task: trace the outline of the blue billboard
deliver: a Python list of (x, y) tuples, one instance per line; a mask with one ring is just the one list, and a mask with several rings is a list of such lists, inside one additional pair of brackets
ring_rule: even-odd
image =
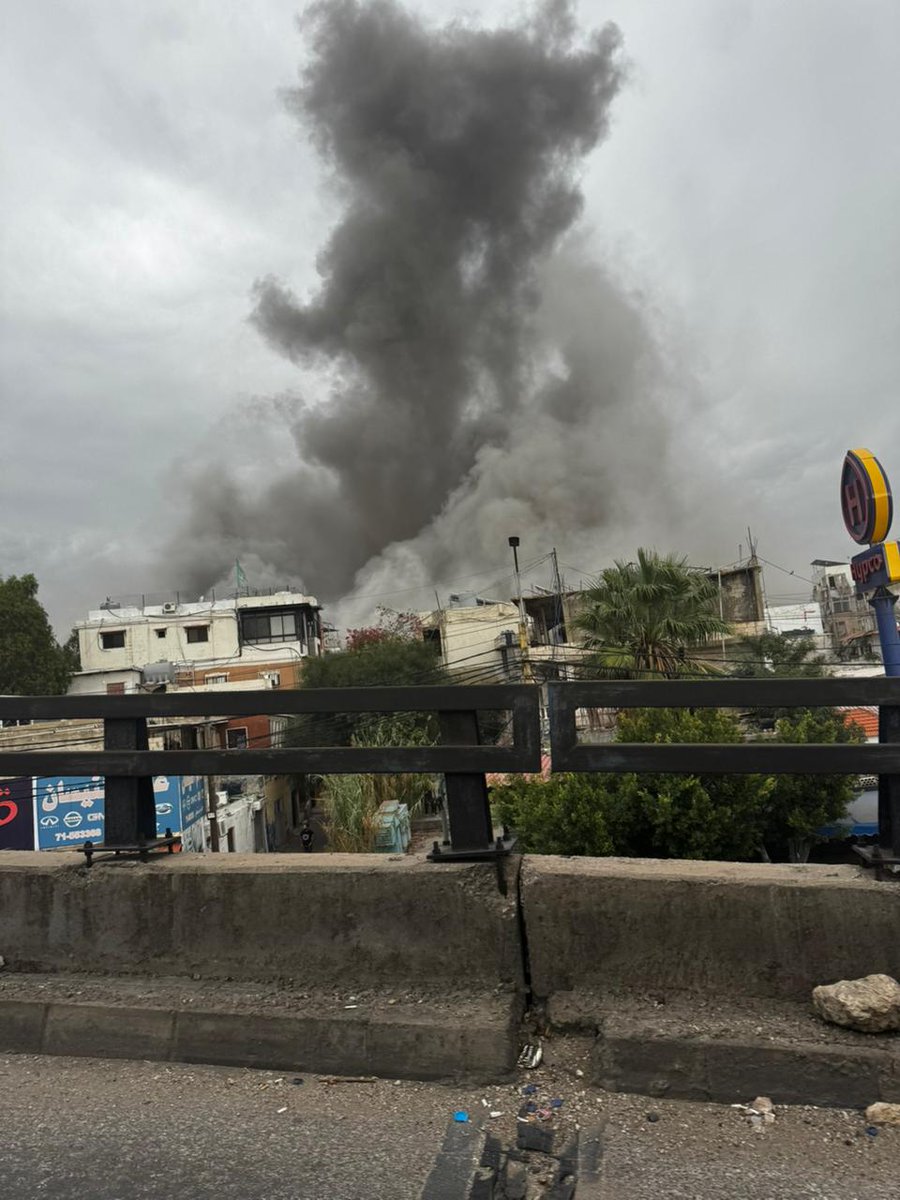
[[(56, 778), (38, 777), (34, 779), (34, 803), (37, 849), (50, 849), (82, 845), (85, 841), (102, 842), (104, 826), (104, 782), (101, 776)], [(185, 833), (194, 825), (200, 826), (206, 803), (205, 781), (203, 777), (154, 776), (153, 784), (158, 836), (165, 836), (167, 829), (174, 833)], [(202, 842), (193, 837), (192, 842), (199, 847)]]
[(37, 848), (42, 850), (82, 844), (87, 840), (102, 842), (104, 814), (104, 790), (102, 776), (80, 776), (61, 778), (35, 777), (34, 794), (37, 840)]

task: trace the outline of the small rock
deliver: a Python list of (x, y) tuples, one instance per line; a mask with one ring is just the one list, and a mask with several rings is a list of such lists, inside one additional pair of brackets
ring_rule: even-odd
[(751, 1110), (760, 1115), (765, 1124), (774, 1124), (776, 1118), (773, 1103), (769, 1097), (761, 1096), (753, 1100), (750, 1106)]
[(5, 958), (1, 955), (0, 956), (0, 969), (2, 969), (6, 966), (6, 962)]
[(813, 989), (812, 998), (815, 1012), (826, 1021), (862, 1032), (877, 1033), (900, 1029), (900, 983), (888, 975), (874, 974), (857, 980), (842, 980), (830, 985), (822, 985)]
[(881, 1102), (876, 1102), (866, 1109), (865, 1116), (867, 1123), (872, 1126), (883, 1125), (900, 1126), (900, 1104)]
[(646, 1115), (646, 1120), (651, 1123), (655, 1123), (659, 1121), (659, 1114), (655, 1112), (648, 1112)]
[(194, 981), (200, 981), (202, 977), (200, 973), (192, 973), (191, 978)]
[(575, 1072), (576, 1076), (580, 1078), (584, 1076), (584, 1072), (581, 1068), (576, 1068)]

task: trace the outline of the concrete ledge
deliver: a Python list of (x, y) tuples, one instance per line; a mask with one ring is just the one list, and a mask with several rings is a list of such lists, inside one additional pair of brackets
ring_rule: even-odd
[(413, 856), (353, 855), (179, 855), (143, 865), (133, 861), (107, 861), (87, 871), (75, 856), (5, 851), (0, 854), (0, 949), (11, 969), (38, 972), (90, 971), (140, 975), (193, 975), (238, 980), (291, 979), (298, 987), (347, 986), (457, 985), (463, 973), (474, 989), (522, 989), (523, 971), (517, 912), (518, 858), (506, 861), (507, 895), (499, 892), (494, 864), (432, 864)]
[[(57, 976), (3, 976), (3, 992), (16, 991), (15, 999), (0, 994), (0, 1051), (177, 1061), (327, 1073), (422, 1079), (497, 1080), (511, 1073), (515, 1065), (523, 1000), (516, 994), (470, 995), (464, 1003), (421, 997), (392, 1005), (369, 1001), (350, 1011), (335, 1005), (333, 994), (281, 994), (279, 1006), (263, 1004), (247, 990), (172, 979), (127, 980), (73, 977), (84, 1000), (64, 998), (73, 985)], [(96, 1000), (106, 992), (106, 1003)]]
[(757, 1095), (769, 1095), (775, 1103), (846, 1107), (862, 1106), (896, 1097), (900, 1088), (900, 1036), (855, 1034), (830, 1028), (800, 1008), (732, 1009), (729, 1013), (680, 1010), (657, 1016), (638, 1003), (602, 1017), (593, 1055), (592, 1082), (605, 1089), (700, 1101), (747, 1102)]
[(175, 1014), (163, 1010), (117, 1007), (113, 1009), (100, 1005), (52, 1003), (47, 1008), (41, 1052), (56, 1055), (163, 1060), (169, 1058)]
[(797, 999), (807, 1002), (814, 985), (878, 972), (900, 974), (900, 885), (877, 882), (854, 866), (776, 865), (613, 859), (573, 859), (533, 856), (523, 860), (521, 887), (534, 994), (543, 1001), (563, 992), (693, 994)]

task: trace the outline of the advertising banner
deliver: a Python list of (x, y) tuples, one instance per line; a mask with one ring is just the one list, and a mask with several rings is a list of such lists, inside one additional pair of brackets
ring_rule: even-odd
[(0, 850), (31, 850), (35, 848), (34, 837), (33, 781), (31, 777), (0, 779)]
[[(101, 776), (55, 778), (39, 777), (34, 780), (34, 806), (36, 810), (37, 848), (42, 850), (82, 845), (89, 840), (96, 843), (103, 842), (104, 818), (104, 782)], [(167, 829), (173, 833), (185, 833), (195, 824), (202, 830), (201, 822), (205, 813), (206, 791), (204, 777), (154, 776), (153, 785), (158, 836), (165, 836)], [(13, 810), (0, 807), (0, 848), (35, 848), (32, 841), (28, 846), (12, 847), (4, 837), (3, 815)], [(29, 785), (28, 822), (32, 826), (31, 780), (25, 781), (6, 781), (5, 786), (17, 782)], [(22, 804), (18, 804), (16, 820), (21, 820)]]

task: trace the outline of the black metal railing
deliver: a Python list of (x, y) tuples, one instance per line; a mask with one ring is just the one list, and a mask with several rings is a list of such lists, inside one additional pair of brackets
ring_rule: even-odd
[[(164, 774), (182, 776), (380, 773), (444, 773), (446, 780), (450, 845), (437, 850), (444, 859), (488, 857), (509, 849), (494, 839), (485, 776), (486, 772), (527, 772), (540, 770), (539, 691), (522, 685), (380, 687), (239, 692), (43, 697), (0, 697), (0, 720), (103, 719), (104, 749), (0, 750), (0, 776), (93, 775), (105, 777), (105, 834), (101, 849), (141, 851), (171, 842), (172, 838), (157, 838), (152, 776)], [(148, 749), (148, 718), (243, 717), (271, 715), (394, 713), (400, 712), (436, 713), (441, 744), (387, 747), (344, 746), (222, 749), (152, 750)], [(478, 713), (510, 712), (511, 745), (480, 744)]]
[[(106, 778), (105, 844), (114, 849), (147, 844), (156, 837), (152, 775), (223, 775), (444, 773), (447, 786), (449, 845), (435, 847), (434, 859), (492, 857), (509, 850), (510, 842), (494, 840), (485, 774), (540, 771), (540, 688), (526, 685), (383, 687), (236, 692), (46, 697), (0, 697), (0, 720), (103, 719), (104, 750), (0, 750), (0, 775), (97, 775)], [(591, 681), (547, 684), (552, 769), (557, 772), (773, 773), (878, 775), (879, 782), (879, 845), (860, 849), (877, 867), (900, 863), (900, 679), (876, 677), (863, 679)], [(576, 720), (578, 709), (650, 707), (725, 707), (744, 710), (823, 707), (878, 706), (880, 715), (878, 744), (785, 744), (769, 740), (729, 744), (579, 743)], [(437, 715), (440, 745), (383, 747), (341, 746), (273, 748), (149, 750), (147, 720), (154, 718), (284, 715), (429, 712)], [(511, 745), (480, 743), (478, 713), (498, 711), (510, 713)]]
[[(876, 847), (858, 847), (861, 858), (878, 866), (900, 864), (900, 678), (869, 678), (598, 681), (548, 684), (548, 702), (553, 771), (628, 773), (633, 772), (708, 774), (848, 774), (879, 776), (879, 833)], [(577, 731), (577, 711), (591, 708), (622, 709), (640, 707), (693, 708), (774, 709), (873, 706), (879, 707), (879, 740), (877, 744), (786, 744), (764, 739), (756, 742), (723, 744), (579, 743)]]

